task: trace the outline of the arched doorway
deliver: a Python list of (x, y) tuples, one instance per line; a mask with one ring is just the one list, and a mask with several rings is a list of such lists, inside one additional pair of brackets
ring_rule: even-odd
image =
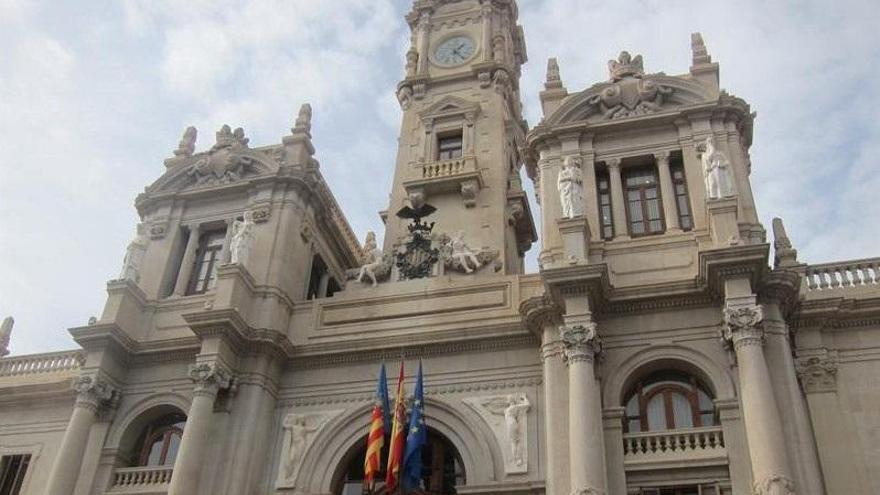
[[(456, 448), (447, 438), (435, 430), (428, 428), (428, 443), (422, 451), (422, 489), (412, 493), (427, 495), (452, 495), (456, 493), (455, 487), (465, 484), (466, 479), (463, 462)], [(366, 453), (366, 440), (365, 438), (346, 454), (337, 471), (332, 491), (333, 495), (361, 495), (365, 493), (363, 488), (364, 472), (364, 461)], [(377, 480), (375, 495), (385, 495), (384, 482), (385, 472), (384, 466)], [(382, 453), (383, 464), (387, 461), (388, 454), (388, 437)]]

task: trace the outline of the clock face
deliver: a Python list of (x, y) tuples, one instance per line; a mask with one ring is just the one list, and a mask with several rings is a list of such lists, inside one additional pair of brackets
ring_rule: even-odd
[(435, 52), (435, 58), (438, 63), (445, 65), (456, 65), (464, 62), (472, 56), (475, 50), (475, 46), (473, 40), (465, 36), (455, 36), (444, 41), (438, 46)]

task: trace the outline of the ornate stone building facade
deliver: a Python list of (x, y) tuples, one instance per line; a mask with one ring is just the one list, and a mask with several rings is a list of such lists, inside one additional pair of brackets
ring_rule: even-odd
[[(801, 263), (779, 220), (772, 224), (774, 255), (756, 213), (749, 177), (753, 114), (746, 102), (721, 89), (718, 70), (698, 33), (691, 37), (692, 67), (682, 76), (648, 72), (641, 57), (624, 52), (609, 63), (609, 80), (570, 94), (551, 58), (541, 99), (544, 117), (530, 129), (523, 118), (519, 82), (527, 51), (514, 0), (417, 0), (406, 20), (413, 31), (404, 80), (396, 87), (403, 118), (383, 243), (370, 234), (362, 248), (324, 180), (311, 141), (311, 108), (304, 104), (290, 133), (279, 144), (252, 148), (242, 129), (221, 128), (208, 151), (195, 153), (197, 130), (188, 128), (161, 175), (135, 202), (142, 220), (100, 317), (70, 331), (81, 348), (65, 353), (0, 357), (0, 494), (334, 494), (361, 494), (365, 440), (379, 362), (405, 359), (411, 378), (417, 358), (425, 363), (429, 445), (424, 454), (424, 493), (467, 494), (819, 495), (880, 494), (880, 259), (813, 265)], [(520, 180), (523, 167), (534, 183), (539, 203), (540, 236)], [(540, 239), (540, 273), (526, 275), (522, 256)], [(0, 332), (3, 356), (14, 322), (6, 320)]]

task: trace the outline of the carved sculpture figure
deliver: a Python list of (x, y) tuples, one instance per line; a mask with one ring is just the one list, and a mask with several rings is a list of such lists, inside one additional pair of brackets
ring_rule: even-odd
[(0, 325), (0, 357), (6, 356), (10, 353), (8, 346), (10, 342), (14, 321), (13, 316), (7, 316)]
[(378, 248), (375, 233), (372, 231), (368, 231), (364, 245), (363, 252), (363, 265), (360, 267), (356, 281), (362, 282), (365, 275), (372, 281), (373, 288), (378, 284), (377, 275), (381, 267), (385, 264), (383, 251)]
[(285, 417), (283, 424), (283, 428), (288, 432), (290, 438), (285, 459), (285, 477), (288, 481), (292, 482), (302, 458), (307, 445), (308, 436), (317, 431), (321, 426), (317, 425), (309, 427), (306, 423), (306, 417), (301, 415), (290, 414)]
[(135, 283), (139, 283), (140, 271), (147, 245), (149, 241), (145, 233), (145, 228), (143, 224), (137, 226), (136, 235), (130, 243), (127, 248), (119, 278), (121, 280), (130, 280)]
[(526, 414), (530, 408), (530, 403), (524, 394), (509, 394), (502, 401), (497, 398), (493, 398), (485, 404), (489, 411), (497, 415), (504, 415), (504, 420), (505, 430), (511, 461), (518, 466), (522, 466), (525, 462), (524, 447), (524, 427)]
[(703, 166), (708, 199), (718, 199), (732, 197), (736, 194), (732, 172), (729, 160), (723, 152), (716, 149), (713, 136), (707, 137), (704, 145), (705, 149), (701, 158)]
[(306, 103), (301, 105), (297, 118), (295, 121), (295, 129), (303, 129), (309, 133), (311, 129), (312, 109), (310, 104)]
[(245, 264), (249, 255), (252, 246), (254, 225), (253, 214), (250, 210), (243, 213), (243, 220), (236, 220), (232, 226), (232, 237), (230, 243), (230, 262), (233, 263)]
[(407, 51), (406, 56), (406, 63), (405, 68), (407, 77), (411, 77), (416, 75), (417, 68), (419, 56), (418, 52), (414, 46)]
[(194, 153), (197, 136), (197, 129), (191, 125), (185, 131), (179, 143), (177, 150), (173, 151), (175, 156), (190, 156)]
[[(482, 265), (477, 256), (467, 245), (463, 239), (464, 234), (463, 231), (457, 231), (450, 239), (446, 246), (451, 250), (450, 255), (451, 259), (463, 268), (466, 273), (472, 273), (475, 269), (479, 269)], [(472, 263), (473, 268), (469, 267)]]
[(573, 157), (566, 157), (559, 173), (557, 183), (562, 209), (562, 216), (565, 218), (573, 218), (577, 216), (583, 215), (584, 204), (583, 199), (583, 180), (579, 160)]

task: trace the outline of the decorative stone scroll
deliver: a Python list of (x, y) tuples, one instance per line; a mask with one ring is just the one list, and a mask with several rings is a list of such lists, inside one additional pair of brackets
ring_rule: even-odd
[(241, 153), (248, 148), (248, 140), (245, 136), (242, 128), (238, 128), (232, 131), (228, 125), (224, 125), (216, 134), (216, 142), (207, 155), (194, 163), (187, 172), (195, 181), (195, 185), (212, 185), (223, 184), (236, 181), (242, 177), (247, 166), (251, 164), (252, 159)]
[(276, 488), (294, 488), (303, 461), (312, 445), (314, 440), (328, 422), (342, 414), (344, 410), (335, 410), (325, 412), (302, 414), (289, 413), (284, 418), (282, 424), (284, 438), (279, 461), (278, 475), (276, 481)]
[(778, 474), (771, 474), (763, 479), (755, 482), (753, 486), (753, 495), (793, 495), (796, 493), (794, 481), (785, 476)]
[(72, 387), (77, 394), (75, 403), (77, 407), (85, 407), (97, 413), (102, 406), (111, 406), (118, 397), (118, 391), (104, 380), (94, 375), (81, 375), (73, 380)]
[(524, 473), (528, 471), (528, 422), (527, 417), (531, 405), (525, 393), (516, 393), (505, 395), (463, 399), (463, 402), (473, 409), (490, 427), (503, 453), (505, 470), (506, 474)]
[(800, 358), (796, 360), (795, 367), (798, 377), (806, 393), (836, 392), (837, 382), (838, 363), (836, 353), (829, 353), (823, 356), (815, 356)]
[(228, 370), (216, 363), (201, 363), (190, 366), (189, 375), (195, 384), (194, 395), (207, 395), (215, 397), (221, 389), (229, 389), (232, 385), (232, 373)]
[(565, 325), (560, 327), (560, 335), (566, 362), (570, 364), (583, 361), (592, 362), (595, 356), (602, 351), (602, 342), (597, 333), (597, 325), (593, 322), (588, 322), (583, 324)]
[(644, 74), (642, 55), (632, 56), (624, 50), (617, 60), (608, 61), (611, 84), (606, 87), (598, 94), (590, 98), (587, 103), (596, 107), (601, 115), (607, 119), (617, 119), (654, 113), (659, 111), (664, 102), (665, 98), (673, 92), (673, 88), (659, 82)]
[(763, 321), (763, 312), (761, 307), (757, 305), (748, 305), (736, 307), (726, 307), (723, 312), (723, 324), (721, 332), (722, 339), (737, 348), (748, 345), (763, 345), (764, 337), (764, 330), (760, 323)]

